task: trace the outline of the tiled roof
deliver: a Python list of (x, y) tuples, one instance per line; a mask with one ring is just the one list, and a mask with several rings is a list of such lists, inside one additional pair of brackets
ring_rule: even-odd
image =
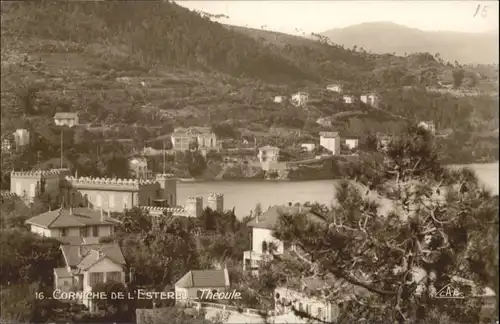
[(176, 282), (175, 286), (181, 288), (209, 288), (224, 287), (229, 286), (229, 278), (228, 273), (226, 268), (221, 270), (192, 270), (187, 273), (180, 279)]
[(261, 150), (279, 150), (279, 148), (277, 147), (272, 146), (268, 145), (264, 146), (258, 149)]
[(126, 263), (122, 251), (118, 244), (114, 243), (108, 243), (104, 244), (92, 244), (70, 245), (62, 245), (61, 247), (62, 253), (67, 264), (67, 266), (74, 267), (85, 270), (104, 258), (108, 258), (117, 263), (122, 265)]
[(72, 210), (60, 208), (56, 210), (50, 211), (33, 217), (27, 220), (26, 223), (46, 228), (80, 227), (95, 225), (113, 225), (114, 223), (112, 220), (108, 219), (101, 221), (101, 212), (99, 211), (88, 208), (73, 208)]
[(59, 241), (63, 244), (76, 245), (84, 244), (83, 237), (79, 236), (66, 236), (64, 237), (57, 237), (56, 239)]
[(55, 120), (56, 119), (70, 119), (75, 118), (77, 117), (77, 113), (71, 112), (59, 112), (54, 115)]
[(279, 217), (284, 214), (295, 215), (301, 214), (305, 214), (310, 220), (314, 220), (322, 222), (325, 221), (323, 216), (311, 211), (311, 209), (306, 207), (286, 206), (273, 206), (268, 210), (257, 217), (253, 218), (248, 224), (248, 226), (257, 228), (274, 229), (278, 225)]
[(72, 277), (72, 274), (69, 273), (67, 269), (68, 268), (54, 268), (54, 272), (58, 279), (59, 278), (65, 278)]
[(339, 133), (337, 132), (320, 132), (320, 136), (330, 138), (338, 137), (339, 135)]

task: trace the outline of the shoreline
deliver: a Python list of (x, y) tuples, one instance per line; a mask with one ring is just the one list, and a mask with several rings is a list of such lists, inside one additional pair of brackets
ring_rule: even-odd
[[(282, 182), (299, 182), (318, 181), (339, 180), (343, 177), (322, 178), (306, 179), (272, 179), (250, 178), (242, 178), (222, 179), (185, 178), (179, 178), (179, 182), (188, 184), (191, 183), (214, 182), (277, 182), (275, 183)], [(466, 167), (472, 165), (479, 165), (498, 164), (500, 161), (496, 161), (492, 162), (479, 162), (464, 164), (447, 164), (448, 167)]]

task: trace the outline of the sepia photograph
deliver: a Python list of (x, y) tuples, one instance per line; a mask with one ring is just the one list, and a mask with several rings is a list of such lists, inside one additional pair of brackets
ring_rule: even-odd
[(56, 323), (213, 324), (499, 324), (499, 5), (498, 1), (274, 0), (179, 1), (69, 0), (36, 0), (28, 1), (1, 1), (0, 324)]

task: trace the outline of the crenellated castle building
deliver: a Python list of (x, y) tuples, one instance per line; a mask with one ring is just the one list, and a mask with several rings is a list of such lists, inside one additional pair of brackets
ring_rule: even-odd
[(66, 176), (62, 183), (66, 201), (75, 206), (88, 206), (94, 208), (100, 208), (114, 212), (120, 212), (128, 208), (143, 206), (151, 206), (174, 207), (177, 205), (177, 179), (168, 174), (158, 174), (155, 179), (122, 179), (100, 178)]
[[(158, 216), (170, 213), (175, 216), (196, 217), (203, 213), (203, 197), (199, 196), (188, 197), (185, 206), (181, 207), (177, 205), (177, 180), (172, 174), (157, 174), (154, 179), (121, 179), (82, 177), (73, 176), (69, 169), (54, 169), (50, 170), (11, 171), (11, 192), (32, 203), (34, 197), (46, 193), (51, 201), (56, 201), (68, 207), (87, 207), (104, 210), (108, 212), (121, 212), (136, 206), (148, 211), (152, 216)], [(208, 198), (208, 207), (221, 212), (224, 210), (223, 195), (216, 193), (211, 193)]]
[(53, 169), (49, 170), (11, 171), (11, 182), (10, 187), (12, 193), (27, 200), (27, 201), (32, 202), (34, 197), (43, 194), (47, 194), (49, 198), (56, 199), (58, 200), (61, 195), (61, 179), (71, 174), (69, 169)]

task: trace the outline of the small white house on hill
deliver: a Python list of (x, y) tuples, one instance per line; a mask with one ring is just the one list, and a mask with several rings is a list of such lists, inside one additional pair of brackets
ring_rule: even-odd
[(297, 92), (291, 96), (291, 100), (292, 104), (298, 107), (306, 105), (309, 99), (309, 97), (308, 93), (304, 92)]
[(320, 132), (320, 146), (323, 147), (329, 151), (334, 155), (339, 155), (340, 153), (340, 137), (338, 132)]
[(338, 93), (342, 92), (342, 85), (340, 84), (329, 84), (329, 86), (328, 84), (326, 88), (329, 92), (330, 91)]

